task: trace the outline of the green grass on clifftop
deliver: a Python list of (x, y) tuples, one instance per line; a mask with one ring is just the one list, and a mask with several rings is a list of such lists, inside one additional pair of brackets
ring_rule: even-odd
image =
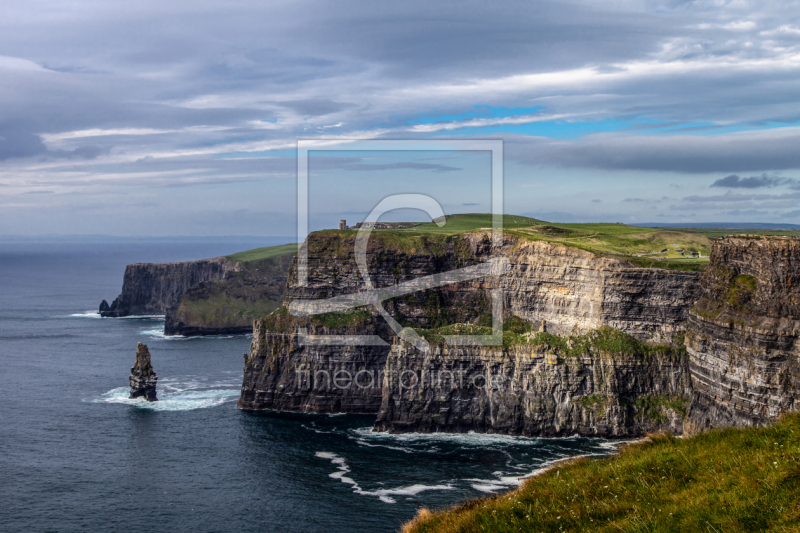
[(293, 254), (297, 252), (298, 246), (297, 244), (286, 244), (275, 246), (258, 248), (251, 250), (240, 252), (227, 256), (230, 259), (241, 262), (246, 262), (270, 258), (289, 254)]
[[(530, 323), (514, 315), (503, 324), (503, 349), (509, 349), (515, 346), (528, 346), (540, 347), (557, 356), (574, 358), (607, 356), (621, 358), (634, 357), (649, 359), (658, 356), (675, 358), (687, 356), (682, 335), (677, 336), (670, 342), (659, 343), (641, 341), (619, 330), (604, 326), (581, 335), (563, 337), (544, 332), (532, 331)], [(417, 330), (431, 345), (445, 344), (444, 336), (455, 335), (479, 335), (488, 336), (492, 334), (492, 328), (482, 324), (472, 324), (465, 323), (447, 325), (439, 328), (423, 329)]]
[(525, 481), (521, 487), (507, 494), (471, 501), (452, 509), (434, 513), (424, 510), (402, 529), (404, 533), (553, 532), (717, 532), (800, 532), (800, 413), (786, 414), (781, 422), (767, 428), (723, 429), (684, 439), (661, 435), (624, 448), (620, 454), (601, 460), (583, 458), (563, 463), (540, 475)]
[[(491, 229), (492, 225), (492, 214), (457, 214), (447, 216), (445, 226), (440, 228), (436, 223), (428, 223), (415, 226), (411, 228), (400, 230), (398, 231), (418, 233), (439, 233), (454, 234), (468, 232), (483, 229)], [(542, 221), (528, 217), (513, 215), (503, 215), (503, 224), (505, 229), (528, 227), (537, 223), (541, 224)]]
[[(739, 230), (712, 228), (656, 228), (640, 227), (619, 223), (554, 223), (523, 216), (503, 215), (503, 229), (506, 234), (524, 240), (553, 242), (603, 255), (620, 257), (637, 267), (698, 271), (702, 271), (707, 267), (711, 248), (711, 238), (734, 234), (785, 235), (799, 236), (800, 232), (770, 229), (755, 229)], [(444, 227), (432, 223), (418, 224), (402, 229), (374, 229), (369, 241), (387, 248), (416, 253), (429, 253), (434, 256), (446, 249), (445, 243), (455, 235), (484, 230), (492, 230), (492, 214), (448, 214)], [(357, 231), (324, 230), (316, 233), (316, 252), (324, 248), (335, 253), (337, 257), (346, 257), (352, 250), (352, 243)], [(696, 252), (700, 257), (691, 257)]]

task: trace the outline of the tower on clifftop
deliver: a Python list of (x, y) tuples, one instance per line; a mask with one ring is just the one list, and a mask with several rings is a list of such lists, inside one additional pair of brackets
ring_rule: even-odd
[(349, 229), (347, 227), (346, 221), (347, 220), (343, 219), (339, 221), (338, 229), (341, 230), (345, 230)]

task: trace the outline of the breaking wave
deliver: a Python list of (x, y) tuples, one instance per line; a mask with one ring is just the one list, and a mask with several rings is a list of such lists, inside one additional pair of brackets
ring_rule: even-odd
[(102, 318), (99, 312), (95, 311), (86, 311), (82, 313), (76, 313), (68, 315), (69, 317), (92, 318)]
[(451, 484), (445, 485), (430, 485), (418, 484), (390, 489), (380, 489), (373, 491), (364, 491), (352, 477), (346, 475), (351, 472), (348, 464), (344, 458), (330, 452), (319, 451), (315, 454), (318, 458), (330, 460), (337, 468), (336, 472), (329, 474), (330, 478), (337, 479), (341, 482), (352, 486), (353, 492), (360, 495), (377, 497), (385, 503), (393, 504), (397, 501), (391, 496), (414, 496), (424, 491), (437, 490), (453, 490), (454, 488)]
[(141, 398), (129, 399), (130, 389), (127, 387), (119, 387), (107, 392), (96, 398), (88, 400), (92, 403), (101, 403), (124, 404), (147, 410), (158, 411), (185, 411), (213, 407), (238, 400), (240, 393), (235, 378), (218, 380), (209, 382), (206, 378), (188, 376), (180, 380), (172, 379), (160, 380), (157, 389), (158, 402), (149, 402)]
[(236, 390), (221, 390), (189, 391), (174, 393), (166, 393), (158, 392), (159, 401), (150, 402), (140, 398), (134, 399), (129, 398), (130, 390), (127, 386), (111, 390), (93, 401), (93, 403), (114, 403), (131, 405), (138, 408), (156, 411), (185, 411), (218, 406), (238, 399), (240, 391)]

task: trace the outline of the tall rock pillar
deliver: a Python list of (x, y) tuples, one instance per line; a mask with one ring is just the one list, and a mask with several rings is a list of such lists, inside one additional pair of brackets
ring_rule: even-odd
[(148, 401), (157, 401), (156, 390), (157, 376), (152, 367), (151, 362), (151, 357), (147, 345), (138, 342), (137, 348), (135, 365), (131, 369), (131, 374), (129, 380), (131, 390), (130, 399), (142, 397)]

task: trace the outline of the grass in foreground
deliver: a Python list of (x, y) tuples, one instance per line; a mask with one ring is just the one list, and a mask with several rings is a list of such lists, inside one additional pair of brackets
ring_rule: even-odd
[(579, 459), (564, 463), (526, 482), (516, 491), (486, 499), (473, 500), (453, 509), (434, 513), (424, 509), (402, 529), (404, 533), (531, 532), (587, 531), (598, 532), (800, 532), (800, 413), (785, 415), (781, 422), (767, 428), (727, 429), (717, 430), (687, 439), (659, 435), (641, 443), (625, 446), (619, 454), (603, 460)]
[(227, 256), (230, 259), (235, 261), (246, 262), (265, 259), (289, 254), (293, 254), (297, 252), (298, 246), (297, 244), (286, 244), (275, 246), (258, 248), (251, 250), (240, 252)]

